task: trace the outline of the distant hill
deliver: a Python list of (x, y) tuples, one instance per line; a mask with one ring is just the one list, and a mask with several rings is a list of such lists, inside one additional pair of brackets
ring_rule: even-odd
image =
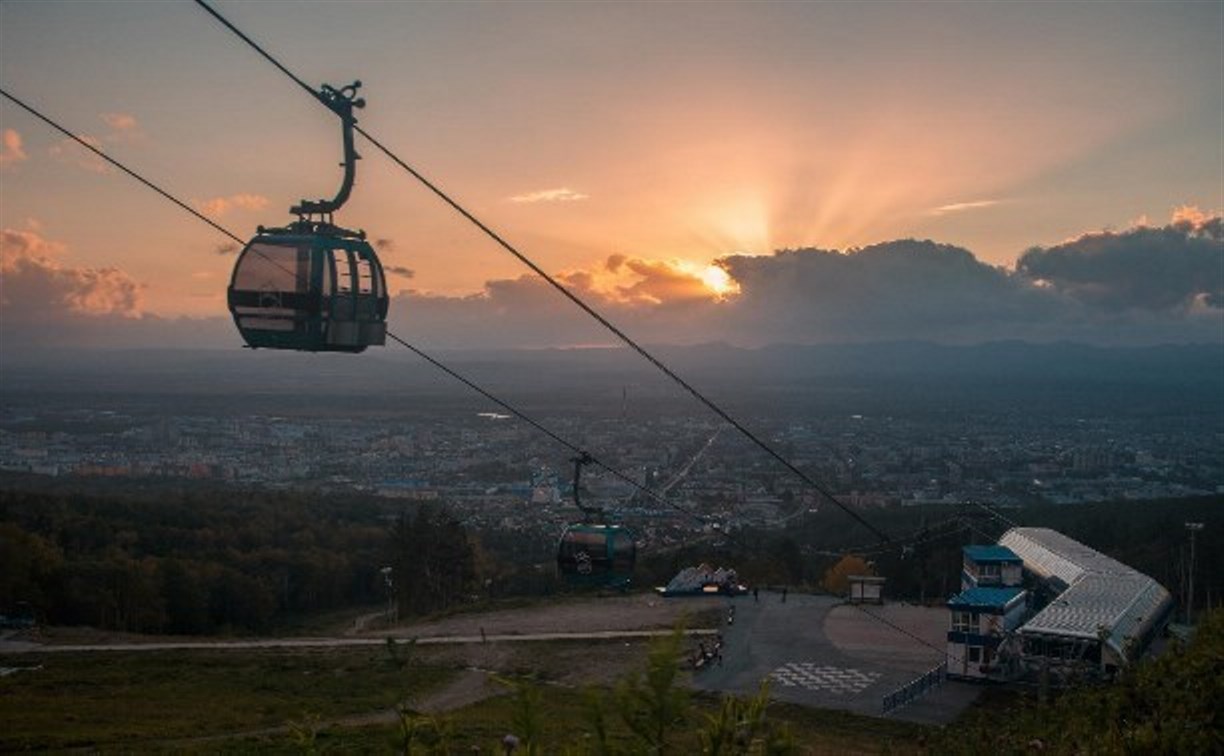
[[(1060, 412), (1224, 412), (1224, 345), (1175, 345), (1135, 348), (1112, 348), (1063, 343), (998, 342), (971, 346), (951, 346), (920, 342), (808, 346), (780, 345), (750, 350), (721, 344), (654, 347), (655, 353), (698, 387), (726, 400), (747, 405), (785, 395), (806, 397), (814, 409), (858, 407), (852, 411), (891, 411), (908, 408), (979, 409), (1003, 407)], [(60, 391), (166, 395), (227, 395), (432, 396), (458, 399), (471, 394), (468, 389), (412, 355), (388, 348), (356, 356), (240, 350), (181, 350), (49, 351), (10, 355), (0, 367), (0, 382), (5, 394)], [(493, 391), (517, 397), (544, 395), (566, 402), (586, 396), (617, 403), (623, 390), (631, 402), (681, 396), (678, 389), (638, 356), (623, 348), (438, 352), (435, 357)]]

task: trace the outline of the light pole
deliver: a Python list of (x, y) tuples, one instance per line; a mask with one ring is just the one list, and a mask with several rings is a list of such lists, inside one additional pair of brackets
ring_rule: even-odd
[(388, 603), (387, 610), (387, 616), (388, 622), (394, 621), (394, 596), (393, 567), (387, 566), (380, 569), (386, 586)]
[(1195, 537), (1198, 532), (1204, 529), (1204, 523), (1200, 522), (1185, 522), (1185, 528), (1189, 531), (1190, 537), (1190, 558), (1186, 615), (1187, 624), (1191, 624), (1193, 614), (1194, 586), (1195, 552)]

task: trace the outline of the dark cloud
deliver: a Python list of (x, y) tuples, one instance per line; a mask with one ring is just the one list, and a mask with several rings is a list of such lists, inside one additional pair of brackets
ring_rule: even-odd
[[(785, 250), (768, 256), (729, 256), (718, 261), (739, 286), (739, 294), (714, 299), (695, 277), (666, 262), (624, 257), (594, 273), (569, 273), (559, 278), (619, 327), (646, 343), (693, 343), (719, 341), (750, 347), (774, 343), (840, 343), (914, 339), (951, 343), (975, 343), (1010, 339), (1036, 341), (1067, 340), (1103, 344), (1131, 344), (1222, 340), (1224, 319), (1219, 311), (1121, 311), (1079, 299), (1026, 275), (981, 263), (968, 250), (929, 241), (901, 240), (844, 252), (814, 249)], [(422, 343), (438, 346), (509, 347), (615, 343), (613, 338), (539, 279), (525, 277), (489, 282), (481, 293), (465, 297), (447, 297), (410, 292), (396, 299), (391, 317), (405, 317), (403, 330), (415, 332)], [(637, 274), (639, 282), (599, 290), (592, 283), (611, 267)]]
[(779, 341), (819, 342), (919, 338), (954, 340), (971, 339), (991, 328), (1012, 328), (1035, 319), (1050, 298), (1000, 269), (982, 263), (966, 250), (929, 241), (899, 240), (844, 253), (817, 249), (787, 250), (768, 257), (733, 256), (722, 259), (722, 266), (739, 285), (741, 294), (733, 300), (735, 328), (745, 333), (775, 331)]
[(384, 265), (384, 271), (389, 274), (406, 278), (413, 278), (415, 275), (415, 271), (407, 267), (396, 265)]
[[(1017, 272), (985, 264), (966, 249), (930, 241), (899, 240), (848, 251), (813, 249), (784, 250), (768, 256), (731, 255), (716, 261), (738, 287), (720, 298), (701, 281), (703, 272), (688, 264), (616, 254), (588, 269), (557, 273), (557, 279), (624, 331), (646, 344), (687, 344), (722, 341), (741, 346), (919, 340), (961, 344), (1003, 340), (1070, 341), (1107, 345), (1224, 341), (1224, 288), (1218, 217), (1184, 212), (1170, 226), (1092, 235), (1025, 255)], [(229, 344), (237, 339), (226, 319), (173, 321), (140, 315), (140, 286), (120, 270), (75, 268), (61, 264), (62, 248), (30, 231), (5, 231), (0, 326), (10, 346), (16, 333), (31, 341), (58, 339), (95, 346)], [(427, 348), (510, 348), (616, 344), (616, 339), (541, 279), (528, 276), (488, 281), (478, 294), (447, 296), (409, 290), (396, 295), (391, 307), (391, 328), (411, 341)], [(411, 277), (408, 268), (387, 266), (387, 274)], [(230, 255), (235, 249), (228, 245), (217, 251)]]
[(387, 238), (379, 238), (373, 241), (374, 246), (378, 251), (385, 252), (394, 251), (396, 246), (394, 240)]
[(217, 245), (214, 250), (217, 255), (226, 256), (237, 254), (240, 250), (239, 245), (233, 242), (228, 242)]
[(1183, 215), (1162, 228), (1138, 227), (1119, 233), (1107, 232), (1088, 234), (1069, 242), (1047, 248), (1034, 248), (1025, 253), (1016, 264), (1018, 273), (1088, 305), (1113, 310), (1135, 309), (1156, 312), (1188, 311), (1197, 307), (1224, 308), (1224, 246), (1221, 242), (1221, 217), (1191, 217)]

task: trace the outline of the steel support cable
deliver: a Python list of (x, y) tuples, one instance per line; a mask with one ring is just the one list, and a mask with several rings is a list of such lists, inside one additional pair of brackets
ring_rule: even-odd
[[(396, 153), (360, 126), (355, 124), (353, 129), (435, 195), (574, 304), (675, 383), (801, 480), (879, 538), (885, 544), (892, 540), (884, 533), (837, 499), (827, 490), (665, 364), (581, 298), (549, 274), (490, 227), (480, 220), (434, 183), (399, 157)], [(320, 99), (314, 89), (203, 0), (193, 1), (315, 99)]]
[[(134, 179), (240, 245), (245, 245), (246, 241), (229, 230), (198, 212), (166, 190), (77, 136), (49, 117), (0, 87), (0, 94), (49, 126), (69, 137), (96, 155)], [(580, 453), (583, 449), (557, 434), (516, 407), (498, 397), (394, 333), (388, 332), (388, 337), (430, 364), (528, 424), (571, 452)], [(600, 468), (637, 489), (657, 502), (705, 523), (710, 522), (709, 518), (669, 500), (639, 483), (631, 476), (591, 455), (593, 462)], [(274, 260), (265, 256), (266, 260), (292, 274), (288, 269)]]
[(1019, 527), (1017, 523), (1004, 516), (994, 509), (981, 502), (974, 500), (970, 500), (969, 503), (981, 509), (998, 521), (1002, 522), (1010, 528)]
[(0, 87), (0, 94), (27, 112), (80, 145), (105, 161), (194, 216), (239, 244), (245, 244), (245, 241), (153, 183), (131, 170), (96, 147), (38, 111), (6, 90)]
[(935, 645), (895, 623), (869, 611), (860, 604), (849, 604), (857, 609), (864, 614), (918, 643), (931, 649), (957, 662), (964, 662), (964, 659), (958, 655), (951, 652), (946, 649)]

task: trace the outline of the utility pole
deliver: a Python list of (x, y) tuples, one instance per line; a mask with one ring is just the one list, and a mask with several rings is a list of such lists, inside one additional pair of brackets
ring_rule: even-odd
[(1189, 585), (1186, 612), (1186, 621), (1188, 625), (1192, 622), (1193, 612), (1194, 588), (1195, 548), (1195, 538), (1197, 533), (1204, 529), (1204, 523), (1200, 522), (1185, 522), (1185, 528), (1189, 531), (1190, 537), (1190, 559), (1188, 583)]
[(383, 576), (387, 594), (388, 605), (387, 606), (386, 617), (388, 624), (395, 622), (398, 618), (395, 611), (395, 597), (393, 573), (393, 568), (389, 566), (381, 568), (380, 572)]

